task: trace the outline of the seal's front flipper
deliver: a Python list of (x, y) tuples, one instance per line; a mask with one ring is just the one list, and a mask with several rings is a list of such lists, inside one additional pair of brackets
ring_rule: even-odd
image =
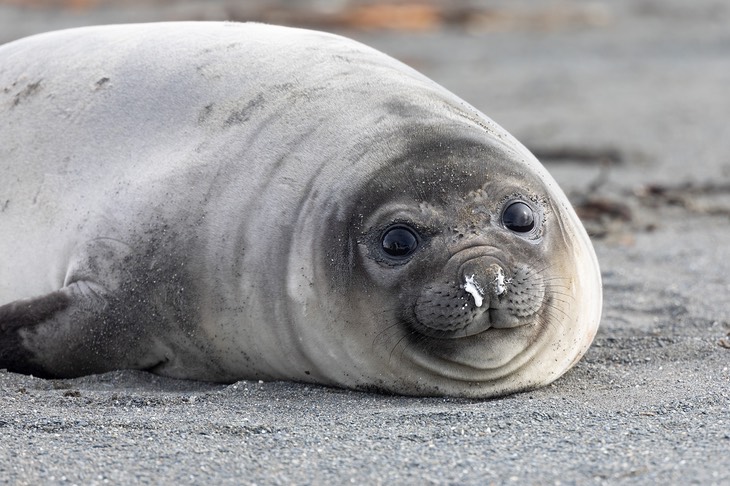
[(149, 341), (139, 321), (125, 312), (118, 295), (108, 292), (100, 285), (87, 281), (77, 281), (57, 291), (40, 297), (12, 302), (0, 307), (0, 368), (6, 368), (11, 371), (46, 377), (66, 378), (126, 368), (143, 369), (154, 367), (165, 358), (149, 354)]
[(20, 300), (0, 306), (0, 368), (5, 368), (11, 371), (42, 376), (49, 376), (47, 372), (35, 362), (33, 352), (24, 346), (22, 334), (53, 317), (58, 312), (63, 311), (68, 308), (70, 301), (68, 294), (62, 291), (57, 291), (38, 298)]

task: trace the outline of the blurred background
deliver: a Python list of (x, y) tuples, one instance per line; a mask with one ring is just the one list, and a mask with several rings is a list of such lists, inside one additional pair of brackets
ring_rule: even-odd
[(7, 40), (25, 32), (48, 27), (57, 28), (84, 25), (92, 21), (98, 23), (107, 23), (176, 20), (215, 20), (256, 21), (327, 29), (382, 30), (413, 32), (427, 32), (447, 28), (468, 31), (475, 34), (491, 31), (520, 29), (535, 30), (551, 30), (574, 26), (601, 26), (610, 21), (611, 11), (617, 2), (587, 2), (516, 0), (399, 0), (188, 0), (184, 1), (162, 0), (5, 0), (1, 3), (8, 25), (3, 37)]
[(392, 55), (439, 82), (504, 126), (540, 157), (577, 205), (584, 204), (584, 220), (599, 219), (604, 226), (589, 228), (595, 237), (606, 233), (606, 219), (626, 222), (632, 218), (632, 200), (646, 196), (655, 198), (689, 185), (696, 199), (710, 193), (710, 206), (730, 190), (714, 190), (730, 185), (730, 4), (727, 0), (414, 0), (392, 1), (364, 0), (189, 0), (0, 0), (0, 43), (45, 31), (94, 24), (186, 20), (257, 21), (324, 30), (347, 35)]

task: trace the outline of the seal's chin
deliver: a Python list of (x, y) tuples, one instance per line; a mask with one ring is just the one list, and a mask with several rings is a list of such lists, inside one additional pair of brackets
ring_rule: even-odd
[(491, 380), (508, 375), (525, 364), (529, 357), (539, 350), (541, 327), (536, 325), (524, 325), (508, 329), (491, 328), (478, 334), (459, 338), (423, 336), (418, 345), (410, 346), (405, 352), (413, 362), (433, 374), (459, 381), (476, 381)]

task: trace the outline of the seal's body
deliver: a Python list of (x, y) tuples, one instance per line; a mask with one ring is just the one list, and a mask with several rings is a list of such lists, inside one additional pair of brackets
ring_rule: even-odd
[(592, 247), (568, 200), (533, 156), (504, 130), (463, 101), (401, 63), (353, 41), (324, 33), (255, 24), (189, 22), (82, 28), (30, 37), (0, 48), (0, 367), (50, 377), (67, 377), (124, 368), (145, 369), (172, 377), (217, 381), (284, 379), (418, 395), (494, 396), (540, 386), (560, 376), (585, 353), (597, 329), (601, 307), (600, 275)]

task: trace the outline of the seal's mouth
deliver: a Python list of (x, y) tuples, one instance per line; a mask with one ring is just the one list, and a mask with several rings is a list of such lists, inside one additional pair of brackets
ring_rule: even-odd
[[(438, 327), (432, 322), (423, 322), (417, 318), (413, 320), (410, 326), (421, 335), (437, 339), (464, 339), (487, 333), (497, 329), (502, 330), (527, 326), (534, 324), (534, 320), (516, 319), (503, 309), (489, 308), (469, 311), (468, 308), (462, 312), (455, 315), (451, 314), (445, 319), (439, 323)], [(456, 323), (450, 322), (456, 319)]]
[(407, 319), (412, 323), (410, 327), (420, 334), (433, 338), (442, 339), (455, 339), (466, 338), (488, 332), (492, 329), (506, 329), (520, 327), (532, 324), (534, 321), (530, 319), (520, 319), (510, 313), (509, 309), (493, 307), (487, 305), (477, 306), (475, 301), (468, 291), (460, 288), (461, 295), (458, 299), (459, 305), (434, 305), (433, 301), (428, 302), (419, 298), (414, 306), (413, 319)]
[(472, 255), (459, 264), (456, 271), (457, 279), (444, 282), (433, 282), (423, 287), (412, 308), (410, 321), (414, 330), (422, 335), (439, 339), (453, 339), (466, 338), (487, 332), (491, 329), (510, 329), (529, 325), (535, 323), (534, 315), (541, 306), (545, 294), (541, 279), (535, 279), (536, 273), (519, 268), (515, 270), (492, 255)]

